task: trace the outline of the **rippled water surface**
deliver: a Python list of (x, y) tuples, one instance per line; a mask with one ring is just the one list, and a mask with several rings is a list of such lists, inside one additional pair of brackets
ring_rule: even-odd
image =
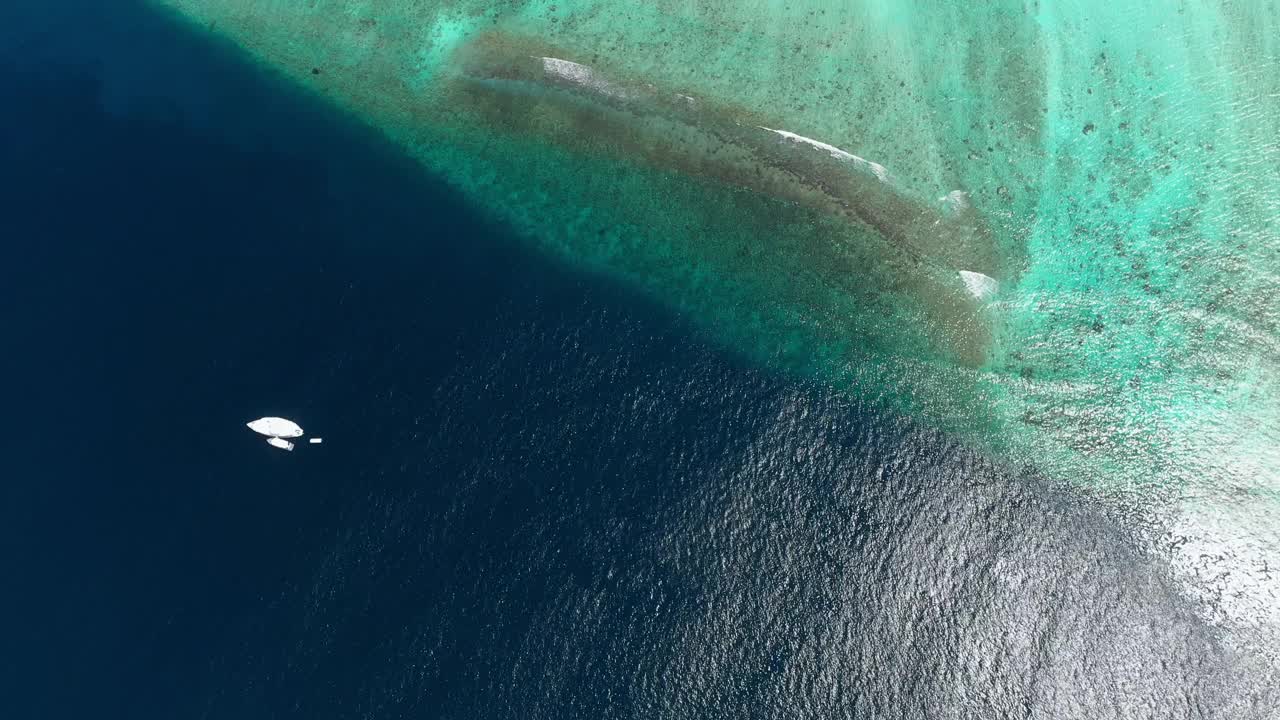
[[(12, 380), (1, 554), (19, 590), (1, 602), (12, 639), (0, 692), (21, 717), (1271, 718), (1280, 713), (1280, 496), (1280, 305), (1280, 9), (1270, 2), (1204, 3), (710, 3), (155, 0), (114, 4), (23, 2), (12, 4), (0, 32), (0, 159), (4, 164), (3, 316), (14, 348), (2, 361)], [(266, 413), (295, 418), (326, 443), (282, 454), (242, 427)]]

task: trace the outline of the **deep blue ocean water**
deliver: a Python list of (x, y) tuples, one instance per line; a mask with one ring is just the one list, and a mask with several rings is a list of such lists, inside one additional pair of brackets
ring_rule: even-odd
[[(20, 3), (11, 6), (0, 34), (0, 208), (3, 222), (0, 303), (5, 339), (0, 561), (3, 571), (0, 715), (7, 718), (989, 718), (1268, 717), (1277, 697), (1246, 659), (1235, 655), (1107, 515), (1029, 472), (996, 468), (946, 439), (832, 389), (771, 373), (705, 341), (687, 321), (607, 281), (547, 263), (357, 123), (246, 64), (230, 50), (134, 5)], [(293, 418), (326, 443), (281, 453), (242, 426), (269, 413)]]

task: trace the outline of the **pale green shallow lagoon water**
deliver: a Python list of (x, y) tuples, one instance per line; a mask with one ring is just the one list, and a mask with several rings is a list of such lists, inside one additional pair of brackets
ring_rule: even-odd
[[(632, 282), (699, 322), (726, 344), (768, 362), (877, 398), (1013, 463), (1028, 464), (1082, 489), (1160, 506), (1159, 542), (1214, 621), (1280, 626), (1280, 584), (1268, 569), (1280, 560), (1280, 6), (1272, 2), (655, 2), (571, 1), (490, 3), (404, 0), (157, 0), (364, 118), (485, 209), (564, 262)], [(868, 166), (794, 143), (773, 150), (756, 124), (812, 138), (887, 169), (888, 181), (868, 177)], [(494, 70), (545, 57), (567, 60), (592, 74), (573, 82)], [(979, 268), (1000, 280), (999, 293), (985, 302), (966, 297), (954, 271)], [(877, 223), (876, 208), (896, 204), (932, 220)], [(971, 210), (956, 210), (943, 198), (960, 190)], [(850, 218), (831, 208), (842, 203), (871, 209)], [(759, 175), (788, 162), (782, 180)]]

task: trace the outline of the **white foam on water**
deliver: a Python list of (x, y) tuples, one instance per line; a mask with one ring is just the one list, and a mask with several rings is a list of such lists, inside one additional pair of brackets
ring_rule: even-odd
[(982, 273), (962, 270), (957, 272), (971, 295), (980, 300), (987, 300), (996, 294), (999, 289), (999, 282), (993, 278)]
[(957, 212), (970, 206), (968, 193), (961, 190), (955, 190), (939, 199), (950, 211)]
[(881, 182), (889, 182), (889, 175), (887, 170), (884, 166), (855, 155), (835, 146), (785, 130), (774, 129), (762, 126), (756, 126), (762, 129), (774, 133), (792, 141), (806, 144), (829, 153), (833, 158), (851, 162), (870, 170)]
[(572, 61), (551, 57), (532, 56), (541, 61), (544, 72), (549, 75), (604, 94), (617, 97), (622, 95), (609, 82), (602, 78), (590, 67)]

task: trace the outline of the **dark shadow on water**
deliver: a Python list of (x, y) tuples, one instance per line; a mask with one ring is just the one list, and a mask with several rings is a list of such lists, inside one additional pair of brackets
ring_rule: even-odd
[[(10, 349), (0, 359), (7, 390), (0, 492), (0, 556), (5, 572), (0, 698), (6, 717), (234, 718), (461, 717), (939, 717), (969, 701), (979, 717), (1103, 717), (1124, 706), (1167, 708), (1149, 717), (1248, 717), (1274, 698), (1230, 664), (1229, 654), (1115, 527), (1035, 478), (1010, 477), (939, 437), (866, 409), (855, 399), (768, 373), (705, 345), (684, 322), (598, 278), (572, 273), (533, 255), (364, 126), (251, 65), (225, 46), (136, 5), (18, 3), (0, 12), (0, 211), (4, 224), (0, 319)], [(241, 425), (262, 413), (292, 416), (327, 443), (287, 454), (269, 448)]]

